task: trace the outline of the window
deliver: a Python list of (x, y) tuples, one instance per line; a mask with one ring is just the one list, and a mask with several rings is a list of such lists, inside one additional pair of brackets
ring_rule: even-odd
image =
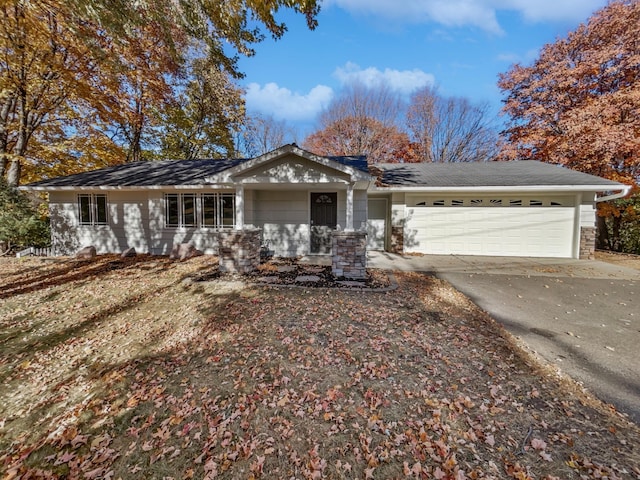
[(107, 224), (107, 196), (104, 194), (78, 194), (78, 202), (79, 220), (81, 225), (96, 225)]
[(233, 227), (235, 223), (235, 195), (218, 193), (197, 195), (193, 193), (183, 194), (165, 194), (165, 223), (167, 227), (195, 227), (199, 226), (211, 228)]
[(202, 226), (207, 227), (232, 227), (235, 223), (235, 194), (204, 194), (201, 196), (202, 208)]

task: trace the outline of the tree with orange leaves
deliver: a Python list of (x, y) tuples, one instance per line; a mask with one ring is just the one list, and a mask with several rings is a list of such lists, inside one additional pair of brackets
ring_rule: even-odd
[(510, 119), (504, 134), (507, 140), (501, 153), (504, 159), (532, 159), (559, 164), (576, 170), (635, 185), (640, 174), (640, 49), (640, 1), (616, 0), (594, 14), (589, 20), (567, 36), (543, 47), (538, 59), (530, 66), (515, 65), (507, 72), (500, 76), (498, 85), (506, 95), (503, 111)]

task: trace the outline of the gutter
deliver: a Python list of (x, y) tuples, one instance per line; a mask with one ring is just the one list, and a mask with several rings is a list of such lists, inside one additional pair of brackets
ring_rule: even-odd
[(632, 188), (632, 186), (626, 185), (625, 184), (623, 188), (620, 192), (600, 197), (596, 197), (596, 203), (622, 198), (628, 195)]
[[(516, 192), (520, 193), (535, 192), (539, 193), (546, 192), (577, 192), (592, 191), (596, 192), (618, 187), (624, 191), (617, 193), (615, 198), (626, 195), (632, 187), (621, 184), (608, 186), (606, 185), (548, 185), (520, 186), (516, 185), (504, 186), (450, 186), (430, 187), (426, 186), (406, 187), (376, 187), (368, 189), (370, 193), (396, 192), (415, 193), (473, 193), (477, 192), (492, 193), (512, 193)], [(608, 199), (610, 197), (601, 197)]]

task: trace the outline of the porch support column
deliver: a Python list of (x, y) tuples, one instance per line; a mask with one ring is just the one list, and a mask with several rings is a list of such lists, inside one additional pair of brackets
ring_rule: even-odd
[(244, 185), (236, 185), (235, 202), (236, 229), (241, 230), (244, 228)]
[(350, 232), (354, 231), (353, 219), (354, 217), (354, 206), (353, 183), (349, 183), (347, 187), (346, 206), (346, 226), (345, 231)]

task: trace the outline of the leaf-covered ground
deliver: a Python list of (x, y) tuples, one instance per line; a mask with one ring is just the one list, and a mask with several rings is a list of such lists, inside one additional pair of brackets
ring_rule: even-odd
[(92, 261), (27, 259), (1, 259), (0, 269), (0, 474), (5, 478), (195, 479), (208, 478), (420, 478), (453, 479), (506, 478), (525, 479), (640, 478), (640, 429), (520, 351), (503, 329), (445, 282), (420, 274), (395, 273), (399, 288), (384, 293), (314, 288), (279, 288), (246, 285), (240, 278), (222, 277), (205, 282), (186, 282), (185, 278), (204, 278), (214, 269), (215, 257), (201, 257), (180, 263), (157, 257), (118, 258), (104, 255)]

